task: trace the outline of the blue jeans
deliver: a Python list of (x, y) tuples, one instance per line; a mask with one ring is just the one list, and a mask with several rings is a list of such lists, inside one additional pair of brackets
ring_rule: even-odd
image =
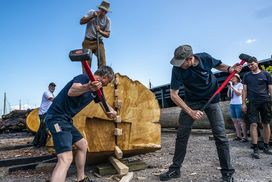
[[(221, 109), (219, 103), (212, 103), (204, 110), (207, 115), (212, 129), (213, 135), (215, 139), (215, 142), (220, 163), (222, 176), (223, 175), (231, 174), (235, 171), (231, 164), (228, 138), (226, 138), (224, 121)], [(176, 142), (175, 147), (175, 151), (172, 165), (168, 168), (175, 170), (180, 170), (186, 153), (187, 144), (189, 137), (191, 133), (192, 125), (194, 121), (187, 113), (181, 111), (179, 119), (179, 126), (177, 134)], [(186, 103), (189, 107), (195, 110), (199, 110), (203, 107), (205, 103)]]

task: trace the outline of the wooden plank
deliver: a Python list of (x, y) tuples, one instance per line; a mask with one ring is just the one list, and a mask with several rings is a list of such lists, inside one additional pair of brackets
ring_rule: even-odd
[(119, 90), (117, 89), (115, 89), (114, 92), (115, 97), (118, 97), (119, 95)]
[[(95, 165), (94, 171), (95, 169), (95, 172), (102, 176), (109, 175), (113, 175), (117, 174), (117, 172), (116, 170), (112, 165), (108, 164), (101, 164), (96, 166)], [(144, 162), (139, 160), (135, 160), (135, 161), (126, 162), (122, 162), (129, 167), (129, 172), (141, 170), (143, 170), (147, 168), (147, 164)]]
[(117, 159), (121, 159), (123, 157), (123, 153), (121, 149), (117, 146), (115, 146), (115, 155)]
[(26, 157), (16, 158), (6, 159), (0, 160), (0, 167), (5, 167), (15, 165), (20, 165), (32, 163), (38, 162), (54, 158), (56, 157), (53, 155), (43, 155), (45, 156), (30, 157)]
[(22, 170), (24, 170), (35, 169), (37, 165), (44, 163), (57, 162), (57, 157), (55, 157), (50, 159), (49, 159), (33, 163), (30, 163), (18, 165), (13, 166), (9, 168), (8, 169), (9, 174), (15, 171)]
[(118, 182), (130, 182), (132, 180), (133, 176), (133, 172), (129, 172), (129, 173), (122, 177), (120, 181)]
[(124, 175), (122, 174), (127, 174), (129, 170), (129, 167), (127, 166), (117, 159), (113, 157), (110, 157), (109, 160), (114, 167), (117, 171), (119, 174)]
[[(236, 133), (230, 133), (225, 135), (227, 135), (227, 138), (235, 138), (236, 137)], [(212, 135), (210, 135), (209, 138), (209, 140), (214, 140), (214, 136)]]
[(122, 105), (122, 101), (117, 99), (116, 98), (114, 105), (115, 103), (115, 108), (120, 109)]
[(121, 123), (121, 116), (119, 115), (117, 115), (115, 121), (115, 123)]
[(19, 144), (21, 145), (8, 146), (2, 147), (1, 146), (0, 151), (13, 150), (25, 148), (34, 146), (32, 145), (34, 144)]
[(118, 128), (115, 128), (114, 135), (117, 136), (121, 136), (122, 134), (122, 129)]

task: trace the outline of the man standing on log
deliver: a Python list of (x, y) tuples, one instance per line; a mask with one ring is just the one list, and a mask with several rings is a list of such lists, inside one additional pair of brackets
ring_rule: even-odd
[[(258, 148), (258, 133), (257, 129), (258, 127), (258, 123), (262, 123), (264, 133), (263, 135), (264, 141), (264, 145), (263, 152), (266, 154), (272, 155), (272, 153), (269, 148), (269, 144), (271, 132), (270, 130), (271, 112), (271, 107), (272, 85), (272, 80), (271, 76), (267, 71), (263, 71), (259, 68), (257, 59), (255, 57), (251, 57), (252, 62), (247, 65), (251, 71), (244, 75), (242, 84), (244, 88), (242, 94), (242, 108), (244, 112), (247, 112), (248, 119), (250, 126), (251, 135), (252, 141), (253, 153), (251, 154), (254, 159), (260, 159)], [(247, 109), (246, 103), (247, 98), (249, 102)]]
[[(160, 175), (160, 181), (166, 181), (174, 178), (178, 178), (181, 176), (180, 171), (186, 152), (187, 144), (194, 120), (200, 120), (203, 116), (202, 108), (207, 102), (218, 88), (218, 83), (211, 70), (212, 68), (229, 73), (233, 72), (235, 70), (239, 72), (242, 68), (242, 66), (228, 66), (206, 53), (193, 54), (192, 47), (189, 45), (183, 45), (175, 49), (174, 58), (170, 61), (173, 66), (172, 73), (170, 95), (174, 103), (182, 109), (179, 120), (179, 126), (176, 140), (174, 157), (173, 158), (173, 162), (168, 171)], [(233, 175), (235, 171), (231, 164), (228, 139), (226, 136), (223, 116), (219, 102), (220, 97), (217, 95), (204, 111), (207, 115), (210, 122), (216, 145), (221, 168), (222, 180), (224, 182), (231, 182), (234, 180)], [(183, 86), (185, 93), (184, 100), (178, 95), (181, 86)]]
[[(69, 82), (66, 85), (60, 92), (55, 99), (53, 103), (49, 109), (46, 116), (46, 125), (51, 133), (53, 138), (54, 146), (58, 157), (58, 161), (55, 167), (51, 178), (51, 182), (64, 182), (68, 171), (69, 167), (73, 160), (72, 147), (73, 143), (77, 147), (77, 151), (75, 157), (75, 162), (77, 169), (77, 181), (82, 182), (88, 182), (93, 181), (86, 177), (84, 171), (85, 164), (86, 158), (86, 154), (88, 145), (87, 140), (83, 138), (81, 134), (78, 130), (72, 123), (72, 118), (91, 102), (94, 100), (97, 102), (96, 91), (102, 87), (105, 86), (112, 81), (114, 77), (114, 73), (111, 67), (107, 66), (102, 66), (94, 73), (94, 77), (96, 81), (91, 82), (86, 74), (82, 74), (75, 77)], [(112, 119), (116, 117), (116, 112), (109, 106), (111, 112), (104, 111), (107, 116)]]
[[(96, 60), (99, 60), (98, 64), (98, 68), (104, 65), (106, 65), (106, 60), (104, 44), (103, 45), (102, 37), (109, 38), (110, 36), (110, 32), (111, 22), (108, 16), (105, 15), (109, 12), (110, 3), (106, 1), (102, 1), (102, 2), (99, 7), (98, 5), (99, 10), (98, 11), (92, 10), (89, 11), (86, 15), (81, 18), (80, 23), (81, 25), (86, 24), (87, 24), (86, 29), (85, 36), (84, 40), (82, 44), (82, 47), (86, 49), (90, 49), (98, 58), (97, 41), (97, 36), (99, 40), (99, 45), (100, 57)], [(89, 64), (91, 67), (91, 62)]]
[(41, 104), (39, 108), (39, 113), (40, 125), (38, 130), (35, 136), (33, 141), (33, 145), (37, 147), (41, 147), (46, 145), (47, 137), (47, 133), (45, 123), (45, 117), (48, 110), (52, 103), (54, 98), (54, 94), (53, 93), (55, 90), (56, 84), (53, 82), (51, 82), (48, 87), (48, 90), (43, 93)]

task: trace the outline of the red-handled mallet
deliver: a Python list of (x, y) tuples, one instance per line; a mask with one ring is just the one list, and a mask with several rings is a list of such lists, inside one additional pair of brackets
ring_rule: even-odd
[[(91, 81), (95, 81), (95, 79), (88, 63), (91, 59), (91, 55), (93, 53), (88, 49), (76, 49), (78, 50), (74, 50), (70, 51), (69, 56), (69, 57), (71, 60), (72, 61), (80, 61), (82, 64), (88, 76)], [(110, 112), (110, 110), (108, 106), (102, 93), (101, 89), (100, 89), (98, 90), (97, 91), (97, 95), (99, 100), (102, 104), (106, 112)]]
[[(214, 98), (217, 95), (221, 92), (223, 88), (227, 85), (230, 80), (237, 72), (235, 69), (226, 79), (221, 85), (215, 92), (205, 105), (202, 107), (201, 111), (204, 111)], [(249, 63), (253, 61), (251, 59), (252, 57), (246, 54), (240, 54), (239, 58), (241, 59), (241, 63), (240, 61), (239, 65), (243, 65), (246, 61), (247, 62)]]

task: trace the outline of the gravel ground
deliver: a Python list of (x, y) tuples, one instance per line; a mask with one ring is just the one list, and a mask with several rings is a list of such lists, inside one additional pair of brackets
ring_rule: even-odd
[[(209, 140), (209, 134), (200, 135), (198, 134), (193, 134), (190, 138), (185, 161), (181, 170), (182, 177), (171, 181), (194, 182), (217, 182), (221, 178), (219, 163), (214, 142), (213, 140)], [(230, 140), (230, 145), (232, 161), (233, 165), (236, 170), (235, 177), (235, 181), (240, 182), (272, 182), (272, 157), (261, 153), (261, 159), (257, 160), (250, 157), (251, 150), (249, 144)], [(148, 169), (134, 172), (133, 178), (132, 182), (140, 181), (147, 182), (152, 182), (159, 181), (158, 175), (166, 170), (171, 163), (173, 157), (176, 132), (162, 132), (162, 149), (155, 152), (136, 156), (129, 158), (131, 160), (140, 159), (147, 163)], [(37, 170), (19, 171), (7, 175), (7, 168), (0, 168), (0, 181), (7, 182), (40, 182), (48, 180), (54, 167), (54, 164), (42, 164), (35, 169)], [(117, 181), (115, 176), (104, 176), (99, 178), (94, 176), (92, 172), (92, 168), (88, 166), (86, 169), (87, 173), (91, 178), (95, 178), (99, 182)], [(75, 181), (76, 171), (74, 166), (72, 166), (69, 171), (66, 182), (70, 182)]]

